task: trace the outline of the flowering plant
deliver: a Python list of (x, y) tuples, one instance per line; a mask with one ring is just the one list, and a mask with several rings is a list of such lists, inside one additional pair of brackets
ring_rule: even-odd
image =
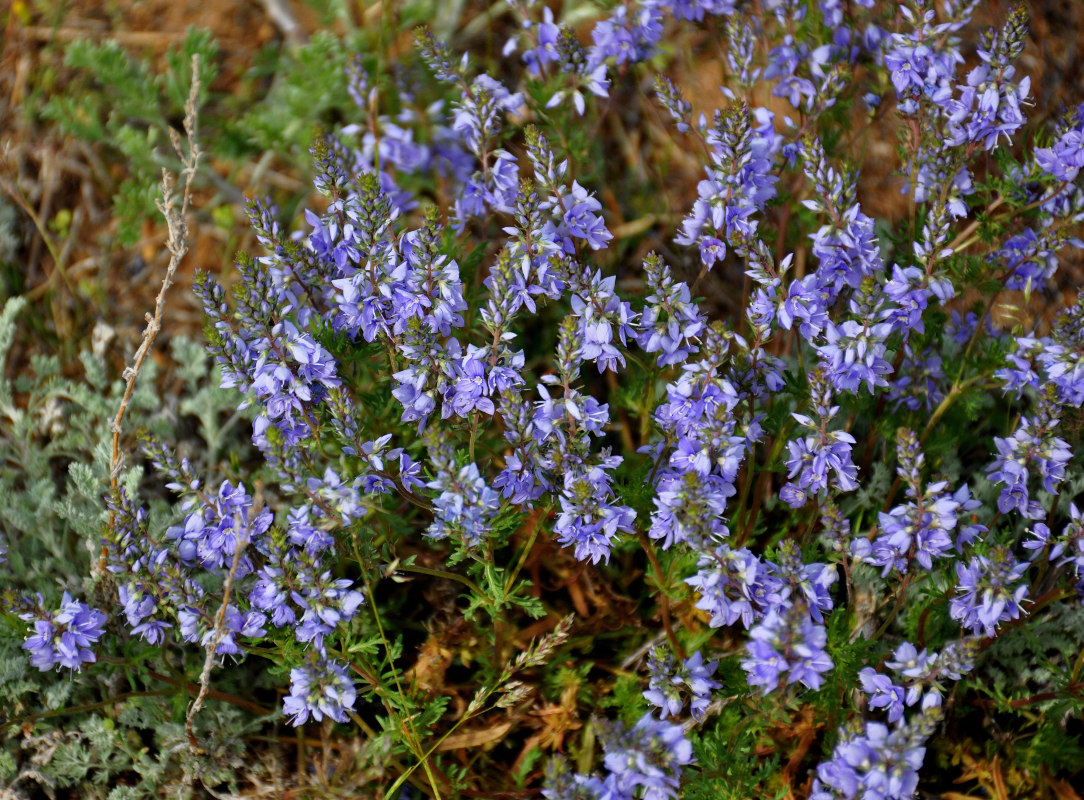
[[(1047, 684), (1013, 683), (984, 698), (981, 677), (1004, 643), (1038, 625), (1073, 630), (1084, 590), (1077, 410), (1084, 398), (1084, 296), (1064, 300), (1058, 265), (1083, 217), (1084, 109), (1066, 111), (1051, 133), (1026, 127), (1032, 87), (1018, 69), (1028, 24), (1020, 8), (966, 51), (962, 40), (978, 3), (639, 1), (619, 4), (595, 22), (587, 40), (540, 5), (510, 1), (518, 22), (494, 71), (423, 31), (415, 41), (421, 64), (396, 83), (356, 62), (346, 75), (361, 121), (324, 137), (312, 151), (319, 199), (292, 233), (269, 202), (251, 201), (248, 216), (264, 252), (240, 257), (233, 291), (205, 273), (196, 281), (222, 383), (251, 407), (258, 463), (205, 474), (157, 438), (143, 448), (182, 506), (172, 524), (152, 519), (128, 488), (112, 492), (97, 585), (113, 592), (113, 618), (65, 594), (59, 610), (25, 599), (26, 649), (41, 670), (91, 665), (96, 642), (203, 648), (199, 695), (186, 714), (191, 748), (200, 751), (193, 724), (218, 668), (256, 674), (266, 658), (287, 687), (279, 708), (293, 726), (318, 725), (323, 738), (363, 736), (368, 745), (351, 768), (388, 797), (410, 783), (433, 797), (524, 788), (551, 798), (664, 798), (720, 791), (850, 799), (914, 797), (939, 733), (969, 714), (953, 697), (976, 697), (980, 708), (1080, 703), (1080, 648), (1046, 652)], [(607, 130), (621, 130), (623, 148), (679, 152), (700, 171), (695, 198), (630, 220)], [(852, 157), (861, 135), (874, 126), (900, 132), (898, 185), (907, 210), (881, 221), (862, 211), (870, 190)], [(713, 113), (698, 113), (679, 87), (687, 65), (665, 43), (691, 29), (723, 37), (723, 85)], [(1033, 739), (1073, 733), (1064, 719), (1042, 719)], [(589, 716), (591, 695), (607, 696), (617, 715)], [(1032, 764), (1031, 786), (1054, 786), (1060, 777)], [(664, 193), (664, 174), (623, 178)]]

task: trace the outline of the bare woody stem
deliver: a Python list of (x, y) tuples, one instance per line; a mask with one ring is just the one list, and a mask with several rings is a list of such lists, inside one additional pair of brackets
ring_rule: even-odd
[(226, 635), (226, 616), (228, 612), (231, 590), (248, 540), (247, 531), (241, 532), (243, 523), (239, 513), (234, 519), (234, 525), (237, 532), (231, 567), (224, 581), (222, 602), (216, 615), (212, 637), (206, 646), (206, 654), (199, 680), (199, 691), (186, 715), (186, 732), (189, 744), (194, 754), (199, 755), (202, 751), (194, 734), (194, 721), (210, 691), (210, 679), (216, 653), (219, 646)]
[[(199, 80), (199, 55), (192, 56), (192, 76), (190, 92), (185, 108), (184, 128), (187, 151), (183, 148), (180, 134), (171, 129), (170, 133), (173, 146), (182, 163), (180, 174), (181, 191), (179, 209), (174, 191), (176, 184), (174, 177), (163, 168), (162, 198), (155, 203), (167, 222), (168, 233), (167, 246), (170, 258), (162, 284), (155, 301), (154, 312), (146, 314), (146, 326), (131, 365), (124, 370), (125, 390), (111, 428), (113, 433), (110, 478), (110, 490), (116, 492), (123, 463), (120, 442), (123, 420), (133, 395), (136, 381), (160, 329), (167, 291), (172, 284), (177, 268), (189, 249), (189, 235), (187, 220), (190, 207), (192, 185), (201, 154), (197, 139)], [(107, 554), (103, 547), (98, 569), (104, 571)], [(110, 513), (110, 526), (115, 525), (115, 515)]]

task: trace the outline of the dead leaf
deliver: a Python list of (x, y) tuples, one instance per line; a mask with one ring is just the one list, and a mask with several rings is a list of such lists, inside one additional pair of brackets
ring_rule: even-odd
[(513, 721), (505, 721), (488, 727), (469, 730), (449, 736), (437, 746), (436, 751), (449, 751), (476, 747), (500, 740), (513, 728)]
[(1066, 782), (1058, 779), (1051, 778), (1049, 785), (1057, 800), (1081, 800), (1081, 796)]

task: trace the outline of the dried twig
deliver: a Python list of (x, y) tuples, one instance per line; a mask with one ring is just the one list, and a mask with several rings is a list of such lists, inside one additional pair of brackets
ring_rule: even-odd
[(307, 35), (292, 13), (288, 0), (261, 0), (268, 15), (287, 41), (292, 46), (301, 46), (307, 42)]
[[(113, 435), (110, 480), (111, 491), (116, 491), (123, 463), (120, 447), (120, 437), (123, 419), (133, 394), (136, 380), (160, 329), (166, 294), (172, 283), (179, 264), (188, 251), (189, 241), (187, 218), (190, 206), (191, 189), (201, 153), (197, 140), (197, 105), (200, 87), (199, 72), (199, 55), (192, 56), (192, 82), (185, 110), (184, 126), (187, 152), (183, 149), (181, 136), (174, 129), (170, 130), (171, 141), (182, 163), (180, 175), (181, 189), (180, 209), (174, 193), (175, 178), (163, 168), (162, 197), (156, 204), (166, 220), (168, 231), (167, 247), (170, 257), (165, 276), (155, 302), (154, 314), (146, 314), (147, 325), (131, 366), (125, 369), (123, 376), (126, 382), (125, 391), (112, 426)], [(103, 547), (99, 567), (104, 570), (107, 553)], [(111, 513), (110, 526), (115, 523)]]
[[(74, 299), (79, 300), (78, 295), (65, 267), (65, 259), (70, 253), (70, 246), (66, 245), (62, 255), (47, 226), (47, 219), (38, 213), (20, 187), (17, 178), (13, 183), (0, 175), (0, 190), (15, 202), (31, 221), (40, 236), (35, 241), (44, 244), (54, 262), (54, 270), (48, 277), (46, 281), (26, 295), (33, 301), (53, 286), (58, 275), (60, 276)], [(10, 157), (6, 151), (4, 157), (5, 161)], [(75, 225), (72, 229), (74, 235)]]
[(231, 567), (223, 586), (223, 599), (216, 615), (212, 637), (206, 646), (206, 654), (199, 680), (199, 692), (186, 714), (186, 732), (189, 744), (194, 754), (198, 755), (202, 752), (194, 733), (194, 721), (210, 691), (210, 679), (216, 654), (219, 646), (226, 635), (226, 619), (232, 587), (244, 550), (248, 543), (247, 529), (242, 535), (242, 517), (238, 515), (233, 519), (237, 537)]

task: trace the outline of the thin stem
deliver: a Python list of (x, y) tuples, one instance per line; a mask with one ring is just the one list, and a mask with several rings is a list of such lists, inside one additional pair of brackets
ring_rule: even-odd
[[(225, 619), (229, 606), (230, 594), (248, 539), (246, 535), (237, 537), (231, 567), (223, 585), (223, 598), (216, 616), (212, 640), (207, 644), (204, 663), (199, 680), (199, 691), (186, 716), (186, 732), (189, 744), (194, 754), (201, 754), (205, 752), (199, 747), (194, 731), (194, 721), (210, 690), (210, 678), (216, 653), (220, 644), (227, 634)], [(234, 517), (234, 524), (238, 530), (241, 526), (240, 514)]]
[(661, 594), (660, 603), (660, 610), (664, 627), (669, 641), (676, 655), (682, 659), (686, 658), (685, 650), (678, 639), (672, 625), (670, 613), (670, 603), (667, 588), (668, 582), (664, 577), (658, 560), (651, 543), (643, 532), (639, 532), (639, 541), (652, 567)]
[[(374, 596), (367, 574), (363, 570), (362, 575), (366, 588), (366, 593), (370, 600), (369, 604), (374, 617), (399, 698), (401, 707), (405, 711), (407, 707), (406, 696), (401, 683), (398, 669), (392, 660), (390, 646), (382, 622), (380, 615), (373, 600)], [(405, 739), (415, 756), (420, 758), (436, 800), (440, 800), (441, 796), (436, 781), (428, 763), (428, 758), (432, 750), (420, 756), (421, 747), (417, 732), (414, 728), (411, 716), (405, 716), (403, 730)], [(413, 765), (397, 782), (398, 786), (416, 769), (417, 765)]]
[(466, 586), (478, 596), (482, 596), (483, 592), (475, 583), (465, 576), (452, 572), (440, 570), (414, 565), (410, 565), (398, 564), (394, 570), (399, 571), (417, 573), (459, 582)]
[(903, 581), (898, 591), (894, 596), (895, 602), (891, 612), (882, 624), (873, 635), (872, 640), (878, 640), (885, 633), (898, 614), (913, 576), (913, 572), (908, 572)]
[[(184, 127), (187, 144), (187, 154), (182, 151), (180, 135), (171, 129), (171, 139), (183, 165), (180, 175), (182, 186), (180, 210), (176, 206), (176, 200), (173, 193), (174, 179), (166, 169), (162, 173), (162, 199), (156, 203), (167, 222), (168, 234), (167, 246), (170, 256), (165, 275), (155, 302), (154, 313), (146, 315), (147, 326), (144, 330), (141, 343), (135, 354), (132, 365), (124, 370), (125, 391), (112, 425), (112, 447), (110, 475), (110, 490), (116, 492), (123, 463), (120, 451), (120, 436), (124, 417), (133, 395), (136, 381), (160, 329), (166, 294), (172, 283), (178, 266), (188, 251), (189, 241), (187, 218), (190, 208), (191, 190), (201, 153), (197, 140), (198, 104), (200, 84), (199, 70), (200, 59), (198, 54), (194, 54), (191, 62), (192, 82), (185, 110)], [(107, 550), (103, 546), (98, 564), (99, 572), (105, 573)], [(115, 526), (115, 514), (110, 512), (109, 526)]]
[(541, 523), (541, 519), (545, 517), (546, 512), (536, 517), (527, 540), (513, 569), (509, 574), (505, 582), (504, 591), (504, 595), (507, 596), (511, 590), (514, 583), (531, 552), (535, 543)]

